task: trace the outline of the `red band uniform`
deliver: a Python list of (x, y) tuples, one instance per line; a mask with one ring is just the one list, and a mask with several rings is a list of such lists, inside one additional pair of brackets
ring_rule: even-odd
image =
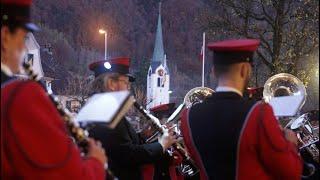
[[(64, 122), (42, 86), (34, 82), (17, 80), (12, 77), (12, 73), (8, 67), (3, 64), (1, 66), (1, 179), (56, 179), (104, 179), (105, 175), (103, 164), (93, 157), (85, 159), (81, 157), (79, 150), (68, 135)], [(30, 20), (30, 10), (31, 0), (1, 0), (1, 26), (16, 27), (24, 28), (28, 31), (34, 31), (38, 29)]]
[[(286, 140), (270, 105), (260, 102), (245, 100), (237, 90), (218, 87), (213, 95), (207, 99), (202, 103), (194, 105), (191, 109), (184, 112), (182, 120), (182, 132), (188, 149), (198, 164), (201, 170), (201, 179), (230, 179), (245, 180), (258, 179), (262, 180), (266, 179), (300, 179), (302, 171), (302, 162), (297, 150), (296, 145)], [(226, 65), (241, 62), (252, 62), (252, 57), (259, 44), (259, 40), (231, 40), (208, 44), (208, 47), (214, 52), (213, 65)]]

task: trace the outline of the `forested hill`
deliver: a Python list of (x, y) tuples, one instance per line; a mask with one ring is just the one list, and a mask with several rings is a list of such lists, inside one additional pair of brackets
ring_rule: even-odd
[[(86, 73), (87, 64), (98, 59), (103, 59), (104, 55), (104, 36), (98, 33), (98, 28), (105, 28), (108, 32), (108, 55), (112, 57), (117, 56), (128, 56), (132, 58), (133, 72), (139, 71), (138, 83), (144, 84), (146, 80), (145, 69), (149, 64), (153, 51), (159, 4), (157, 0), (57, 0), (53, 1), (49, 0), (36, 0), (33, 9), (33, 16), (38, 24), (42, 26), (44, 30), (35, 34), (40, 45), (51, 44), (55, 59), (65, 67), (72, 71)], [(204, 6), (201, 1), (187, 0), (162, 0), (162, 23), (165, 52), (167, 55), (169, 65), (172, 69), (171, 73), (178, 73), (180, 77), (172, 77), (172, 83), (173, 87), (176, 78), (185, 80), (185, 84), (179, 86), (187, 89), (196, 85), (200, 85), (199, 79), (193, 79), (190, 77), (197, 77), (193, 73), (198, 72), (200, 78), (201, 64), (198, 60), (202, 41), (202, 30), (198, 19), (201, 14), (201, 10)]]
[[(254, 59), (256, 61), (250, 86), (263, 86), (265, 82), (271, 75), (282, 72), (290, 73), (298, 77), (307, 85), (308, 97), (307, 103), (309, 107), (316, 108), (319, 104), (319, 85), (318, 81), (319, 75), (318, 69), (319, 65), (319, 10), (318, 1), (296, 1), (288, 0), (278, 1), (274, 0), (264, 1), (211, 0), (161, 0), (162, 25), (164, 46), (170, 70), (170, 76), (171, 101), (179, 103), (190, 89), (201, 85), (201, 62), (199, 56), (202, 44), (202, 33), (206, 31), (206, 42), (230, 38), (259, 38), (262, 42)], [(35, 0), (32, 11), (35, 22), (41, 26), (42, 31), (34, 34), (43, 50), (41, 56), (46, 57), (41, 60), (46, 67), (50, 67), (50, 75), (56, 76), (57, 81), (57, 92), (61, 94), (85, 94), (89, 72), (87, 66), (92, 61), (104, 59), (104, 36), (98, 33), (99, 28), (105, 28), (108, 33), (108, 57), (127, 56), (132, 58), (132, 72), (138, 77), (135, 85), (145, 92), (147, 70), (153, 52), (159, 5), (159, 0)], [(214, 83), (208, 74), (210, 66), (206, 64), (206, 86), (213, 87)], [(211, 59), (211, 54), (207, 51), (206, 56), (207, 64)]]

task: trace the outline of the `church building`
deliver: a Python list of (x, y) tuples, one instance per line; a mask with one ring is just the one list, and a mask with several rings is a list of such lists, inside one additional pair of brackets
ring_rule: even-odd
[(155, 43), (153, 54), (148, 72), (147, 79), (147, 110), (148, 110), (156, 106), (158, 106), (162, 104), (168, 104), (169, 102), (169, 93), (170, 77), (169, 70), (167, 64), (167, 59), (164, 50), (162, 31), (161, 14), (161, 2), (159, 5), (159, 13), (156, 32)]

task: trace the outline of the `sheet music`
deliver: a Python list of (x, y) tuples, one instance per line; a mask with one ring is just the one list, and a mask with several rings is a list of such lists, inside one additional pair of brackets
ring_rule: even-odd
[(111, 123), (111, 122), (116, 115), (120, 112), (122, 107), (124, 103), (127, 99), (129, 95), (129, 91), (122, 91), (118, 92), (112, 92), (96, 94), (91, 97), (84, 106), (79, 112), (76, 117), (76, 121), (83, 123), (84, 122), (98, 122)]
[(303, 96), (284, 96), (280, 97), (273, 97), (269, 102), (270, 105), (272, 106), (275, 116), (295, 116), (299, 110), (301, 105), (302, 105), (303, 100)]

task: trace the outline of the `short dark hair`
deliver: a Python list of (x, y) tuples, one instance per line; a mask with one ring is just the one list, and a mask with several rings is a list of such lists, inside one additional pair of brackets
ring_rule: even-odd
[(231, 69), (231, 65), (219, 64), (220, 65), (216, 64), (212, 66), (215, 68), (214, 69), (214, 73), (215, 77), (219, 78), (220, 77), (223, 75), (227, 74), (230, 70)]

